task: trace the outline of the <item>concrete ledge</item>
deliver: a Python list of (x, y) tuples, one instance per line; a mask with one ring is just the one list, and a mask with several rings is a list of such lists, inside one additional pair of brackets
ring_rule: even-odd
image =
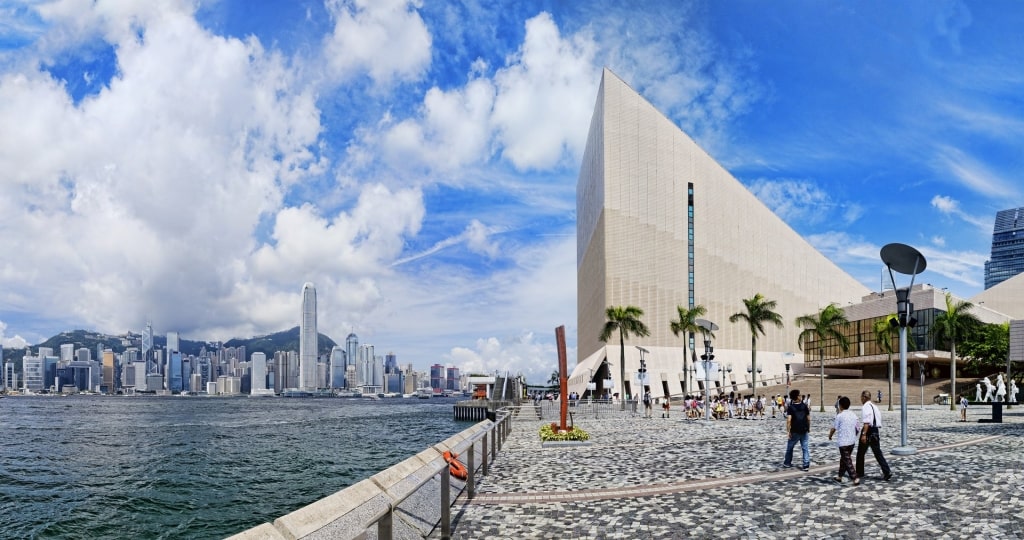
[(265, 523), (258, 526), (229, 537), (228, 540), (288, 540), (274, 526), (269, 523)]
[(592, 441), (546, 441), (541, 443), (541, 448), (556, 448), (577, 447), (581, 447), (592, 446)]
[[(478, 473), (481, 468), (484, 455), (491, 448), (490, 437), (487, 450), (475, 440), (494, 428), (495, 422), (482, 421), (399, 463), (364, 480), (277, 519), (272, 524), (266, 523), (232, 536), (230, 540), (265, 540), (330, 539), (376, 537), (376, 528), (370, 522), (393, 508), (392, 530), (394, 538), (424, 538), (431, 532), (440, 520), (442, 502), (440, 473), (447, 465), (442, 454), (447, 450), (460, 454), (459, 460), (468, 465), (467, 456), (461, 455), (473, 443), (474, 466)], [(451, 477), (450, 499), (446, 504), (451, 505), (466, 485), (464, 481)]]

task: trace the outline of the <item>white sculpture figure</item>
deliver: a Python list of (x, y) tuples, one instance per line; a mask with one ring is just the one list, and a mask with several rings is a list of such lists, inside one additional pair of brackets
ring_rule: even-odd
[(986, 388), (986, 393), (982, 401), (988, 402), (992, 401), (993, 397), (994, 387), (988, 377), (986, 377), (982, 380)]
[(1001, 402), (1005, 401), (1006, 392), (1006, 388), (1003, 380), (1001, 374), (997, 380), (996, 401)]
[(1011, 380), (1010, 383), (1009, 401), (1014, 403), (1017, 401), (1017, 397), (1018, 389), (1016, 385), (1015, 380)]
[(980, 383), (979, 383), (977, 384), (976, 385), (976, 392), (975, 401), (977, 402), (981, 402), (983, 398), (983, 396)]

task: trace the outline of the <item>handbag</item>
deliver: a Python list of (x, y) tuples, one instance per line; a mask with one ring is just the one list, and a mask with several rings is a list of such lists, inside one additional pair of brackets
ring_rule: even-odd
[(873, 411), (872, 425), (868, 427), (868, 434), (867, 438), (869, 443), (880, 443), (880, 433), (879, 428), (877, 424), (878, 409), (872, 404), (871, 406)]

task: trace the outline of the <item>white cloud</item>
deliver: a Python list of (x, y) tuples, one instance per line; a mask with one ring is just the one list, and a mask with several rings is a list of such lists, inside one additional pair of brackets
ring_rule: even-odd
[(327, 0), (326, 5), (335, 20), (334, 32), (325, 40), (323, 54), (333, 77), (344, 80), (365, 72), (378, 85), (386, 85), (395, 80), (417, 80), (430, 64), (432, 38), (417, 10), (423, 5), (419, 0)]
[[(45, 5), (51, 27), (38, 54), (76, 41), (67, 35), (115, 36), (119, 71), (106, 88), (75, 106), (62, 85), (34, 68), (0, 74), (0, 161), (7, 172), (0, 181), (0, 209), (10, 225), (0, 240), (0, 252), (18, 254), (20, 262), (0, 274), (0, 289), (20, 291), (24, 304), (11, 307), (36, 310), (42, 306), (100, 330), (119, 332), (149, 318), (161, 326), (190, 331), (234, 325), (250, 306), (222, 303), (246, 277), (246, 259), (253, 248), (252, 234), (262, 216), (273, 216), (290, 186), (324, 170), (324, 161), (312, 152), (320, 134), (319, 114), (311, 91), (298, 87), (279, 56), (264, 50), (258, 42), (215, 37), (198, 26), (188, 10), (175, 3), (153, 3), (128, 14), (118, 12), (117, 3), (62, 3)], [(260, 304), (255, 296), (246, 300), (254, 308)]]
[(782, 219), (789, 223), (804, 222), (814, 224), (827, 220), (834, 204), (829, 194), (814, 183), (808, 181), (787, 179), (778, 180), (758, 179), (748, 186), (752, 193)]
[(581, 158), (589, 122), (593, 109), (599, 72), (594, 65), (595, 44), (587, 32), (563, 39), (550, 14), (542, 13), (526, 21), (526, 36), (517, 53), (508, 59), (508, 65), (497, 72), (494, 79), (498, 92), (492, 119), (504, 157), (520, 170), (544, 168), (558, 164), (568, 150), (573, 164)]
[(19, 335), (8, 338), (6, 335), (7, 324), (0, 320), (0, 346), (6, 349), (23, 349), (28, 346), (28, 342)]
[(942, 195), (934, 195), (930, 202), (933, 207), (943, 214), (962, 220), (979, 229), (983, 232), (987, 232), (992, 230), (992, 216), (981, 217), (968, 214), (961, 209), (959, 201), (950, 197)]
[(503, 375), (507, 372), (511, 375), (523, 374), (527, 381), (533, 384), (545, 382), (552, 371), (557, 370), (557, 346), (551, 341), (538, 341), (532, 331), (523, 331), (503, 341), (497, 337), (484, 338), (477, 340), (474, 348), (458, 347), (452, 349), (450, 355), (451, 363), (460, 367), (461, 372), (467, 374), (492, 374), (496, 372)]
[(492, 137), (489, 121), (495, 97), (495, 89), (490, 80), (479, 78), (470, 81), (465, 87), (446, 92), (434, 87), (428, 91), (423, 101), (420, 119), (406, 119), (389, 128), (383, 135), (382, 150), (388, 162), (399, 167), (407, 166), (409, 159), (443, 171), (455, 169), (463, 165), (485, 160), (489, 153), (489, 143)]
[(948, 146), (940, 146), (937, 150), (935, 161), (935, 167), (944, 174), (950, 174), (964, 186), (982, 195), (1002, 200), (1006, 198), (1019, 199), (1021, 192), (1017, 185), (1010, 183), (991, 170), (988, 165), (984, 164), (969, 156), (962, 150)]

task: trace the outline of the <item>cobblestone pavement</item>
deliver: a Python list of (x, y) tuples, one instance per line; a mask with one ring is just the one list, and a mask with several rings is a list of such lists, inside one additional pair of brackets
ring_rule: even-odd
[[(676, 418), (639, 418), (610, 408), (601, 410), (597, 419), (577, 411), (573, 421), (591, 434), (591, 446), (542, 448), (538, 434), (541, 426), (554, 420), (554, 407), (548, 406), (541, 420), (520, 415), (488, 475), (479, 480), (475, 499), (469, 500), (463, 492), (453, 509), (453, 538), (623, 539), (732, 538), (1024, 538), (1024, 406), (1005, 411), (1003, 424), (976, 423), (982, 412), (980, 407), (971, 408), (972, 422), (960, 423), (946, 406), (908, 410), (908, 445), (918, 449), (915, 455), (896, 457), (888, 451), (900, 444), (900, 412), (883, 410), (882, 446), (895, 476), (886, 483), (869, 451), (861, 485), (837, 484), (838, 449), (826, 439), (835, 414), (812, 408), (811, 470), (781, 469), (785, 445), (784, 419), (699, 421)], [(794, 463), (800, 462), (797, 446)]]

